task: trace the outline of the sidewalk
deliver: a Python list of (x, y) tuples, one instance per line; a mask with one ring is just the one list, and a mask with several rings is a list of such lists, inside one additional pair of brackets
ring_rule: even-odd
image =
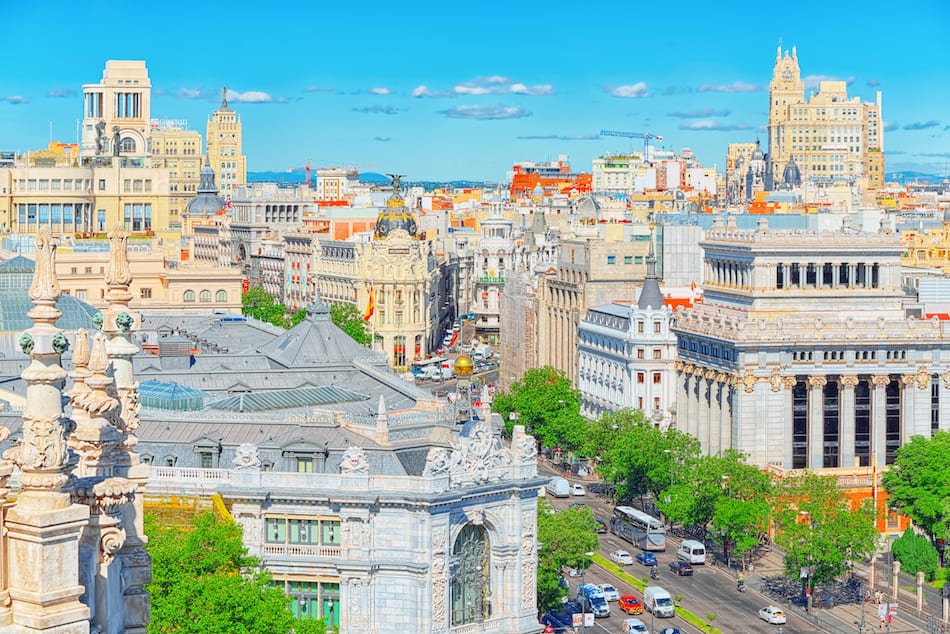
[[(878, 606), (872, 601), (865, 603), (835, 603), (833, 607), (821, 607), (813, 604), (811, 615), (807, 613), (804, 608), (785, 600), (781, 602), (786, 611), (795, 613), (828, 632), (855, 633), (859, 632), (870, 633), (877, 631), (889, 632), (889, 634), (930, 632), (941, 633), (940, 622), (936, 622), (936, 629), (931, 630), (930, 623), (917, 618), (912, 614), (907, 614), (906, 601), (899, 601), (900, 605), (897, 615), (890, 624), (889, 629), (882, 627), (878, 615)], [(751, 589), (771, 601), (778, 600), (764, 590), (763, 579), (780, 575), (784, 573), (783, 553), (772, 544), (767, 550), (755, 563), (753, 570), (745, 573), (746, 584)], [(733, 576), (737, 576), (737, 570), (721, 565), (718, 569)], [(855, 571), (863, 578), (867, 578), (866, 566), (855, 566)], [(883, 590), (885, 585), (878, 571), (877, 587)]]

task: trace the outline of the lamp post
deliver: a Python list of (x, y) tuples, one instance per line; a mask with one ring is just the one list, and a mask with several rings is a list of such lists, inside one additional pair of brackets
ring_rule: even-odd
[[(812, 612), (813, 596), (812, 580), (813, 574), (813, 566), (811, 563), (811, 555), (809, 552), (808, 559), (808, 566), (804, 567), (806, 583), (806, 612), (810, 614)], [(809, 528), (809, 532), (813, 531), (814, 526), (811, 520), (811, 513), (808, 511), (799, 511), (799, 522), (807, 524)]]

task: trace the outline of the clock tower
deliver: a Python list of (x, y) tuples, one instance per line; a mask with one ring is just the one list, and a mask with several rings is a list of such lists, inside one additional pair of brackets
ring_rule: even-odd
[(773, 74), (769, 87), (769, 97), (770, 101), (768, 125), (768, 161), (771, 174), (781, 174), (782, 170), (789, 159), (790, 143), (785, 137), (789, 129), (783, 125), (791, 119), (791, 107), (804, 102), (804, 86), (801, 75), (795, 46), (791, 50), (791, 54), (786, 50), (783, 55), (780, 45), (777, 52)]

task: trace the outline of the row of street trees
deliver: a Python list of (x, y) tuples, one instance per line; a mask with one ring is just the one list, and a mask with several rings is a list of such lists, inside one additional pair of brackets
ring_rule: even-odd
[(649, 498), (672, 524), (698, 529), (701, 534), (713, 536), (724, 550), (744, 564), (773, 526), (778, 544), (786, 551), (786, 574), (797, 579), (805, 567), (813, 585), (839, 577), (852, 562), (868, 558), (878, 542), (871, 505), (854, 508), (833, 480), (807, 473), (778, 480), (747, 462), (745, 454), (729, 449), (716, 456), (704, 455), (697, 439), (674, 428), (661, 430), (640, 410), (630, 409), (607, 413), (592, 421), (580, 415), (580, 396), (563, 373), (549, 366), (530, 370), (506, 392), (496, 395), (493, 407), (507, 422), (508, 432), (516, 422), (522, 424), (546, 447), (558, 447), (590, 457), (603, 480), (614, 487), (615, 503), (630, 502), (642, 509)]

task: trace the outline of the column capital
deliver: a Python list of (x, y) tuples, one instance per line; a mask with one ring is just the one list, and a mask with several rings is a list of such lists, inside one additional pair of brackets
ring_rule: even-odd
[(810, 375), (807, 379), (808, 386), (811, 388), (815, 388), (819, 389), (825, 387), (827, 383), (827, 377), (820, 375)]
[(887, 386), (891, 381), (890, 375), (873, 375), (871, 380), (874, 387), (877, 388), (883, 388)]
[(678, 359), (674, 361), (674, 370), (677, 372), (681, 372), (685, 368), (686, 364), (681, 360)]
[(751, 369), (746, 369), (745, 373), (741, 377), (739, 380), (744, 387), (745, 393), (751, 393), (754, 391), (756, 382), (758, 380), (754, 373)]
[(950, 371), (946, 371), (940, 375), (940, 379), (944, 382), (944, 386), (946, 389), (950, 389)]
[(782, 379), (784, 388), (790, 390), (797, 384), (797, 377), (793, 376), (784, 376)]
[(859, 384), (860, 380), (856, 375), (841, 375), (840, 380), (841, 384), (846, 388), (853, 389)]
[(932, 378), (930, 370), (926, 366), (922, 365), (918, 367), (917, 373), (914, 376), (918, 389), (922, 390), (926, 389), (930, 386)]
[(703, 378), (713, 381), (716, 377), (716, 371), (712, 369), (706, 369), (702, 376), (703, 376)]
[(717, 372), (714, 380), (718, 383), (728, 385), (729, 383), (729, 375), (724, 372)]

